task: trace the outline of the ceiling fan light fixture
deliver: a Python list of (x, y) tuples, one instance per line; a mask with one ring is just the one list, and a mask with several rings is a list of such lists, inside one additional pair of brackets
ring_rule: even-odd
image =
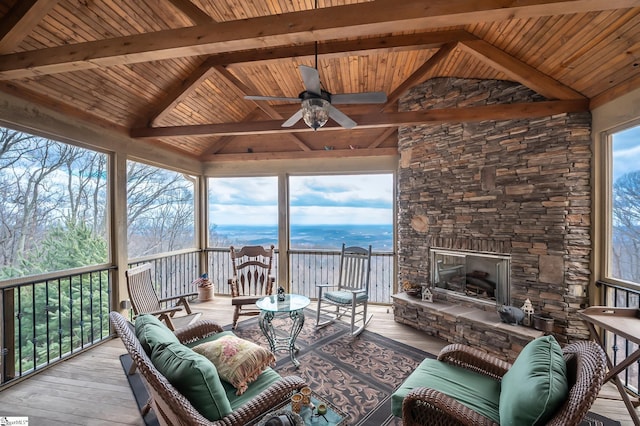
[(319, 98), (304, 99), (301, 104), (302, 108), (302, 114), (304, 122), (315, 131), (319, 128), (325, 125), (329, 118), (329, 112), (330, 104), (326, 99)]

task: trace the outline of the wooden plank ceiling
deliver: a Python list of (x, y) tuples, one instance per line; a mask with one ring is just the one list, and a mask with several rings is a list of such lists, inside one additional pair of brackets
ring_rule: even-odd
[[(204, 161), (248, 159), (388, 155), (396, 152), (398, 125), (419, 123), (513, 118), (592, 109), (640, 86), (640, 2), (636, 0), (530, 0), (523, 2), (492, 0), (402, 0), (349, 1), (333, 0), (0, 0), (0, 90), (61, 111), (72, 118), (90, 121), (146, 141), (181, 151)], [(398, 113), (397, 99), (413, 86), (434, 77), (457, 77), (510, 80), (522, 83), (544, 96), (548, 101), (534, 104)], [(389, 101), (383, 105), (339, 105), (339, 109), (359, 123), (355, 129), (344, 130), (331, 120), (315, 133), (301, 122), (289, 129), (281, 127), (282, 122), (298, 110), (300, 104), (245, 100), (244, 95), (295, 97), (304, 90), (298, 65), (317, 66), (324, 89), (332, 93), (386, 92)]]

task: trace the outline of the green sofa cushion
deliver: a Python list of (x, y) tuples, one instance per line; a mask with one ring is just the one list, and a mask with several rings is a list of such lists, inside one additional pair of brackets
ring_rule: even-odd
[(526, 345), (502, 380), (500, 395), (500, 424), (505, 426), (528, 425), (541, 425), (546, 423), (565, 401), (568, 395), (568, 385), (566, 363), (560, 346), (553, 336), (545, 336), (535, 339)]
[(222, 380), (222, 384), (225, 389), (227, 397), (231, 405), (232, 410), (236, 410), (244, 405), (254, 398), (260, 393), (266, 389), (271, 385), (281, 379), (281, 376), (274, 370), (270, 367), (268, 367), (258, 376), (257, 380), (251, 383), (248, 388), (242, 395), (238, 396), (236, 394), (236, 388), (226, 381)]
[(139, 315), (135, 320), (135, 333), (147, 355), (150, 355), (156, 346), (167, 346), (173, 343), (180, 343), (174, 332), (164, 325), (158, 318), (153, 315), (146, 314), (144, 315)]
[(409, 392), (418, 387), (426, 387), (437, 390), (455, 399), (469, 408), (482, 414), (498, 423), (500, 419), (498, 405), (500, 397), (500, 386), (499, 382), (486, 376), (433, 359), (425, 359), (392, 395), (391, 399), (393, 416), (402, 417), (402, 401)]
[(180, 393), (188, 399), (194, 407), (205, 417), (211, 421), (218, 420), (232, 412), (231, 405), (227, 397), (227, 393), (218, 376), (215, 366), (203, 356), (196, 353), (189, 348), (179, 343), (173, 343), (163, 347), (158, 347), (152, 352), (151, 359), (154, 365)]

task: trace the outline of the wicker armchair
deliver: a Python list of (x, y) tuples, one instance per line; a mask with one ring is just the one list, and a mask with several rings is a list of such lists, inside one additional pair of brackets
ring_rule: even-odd
[[(289, 399), (293, 393), (305, 386), (304, 380), (296, 376), (284, 377), (230, 414), (219, 420), (212, 422), (201, 415), (184, 396), (173, 387), (169, 382), (154, 366), (142, 347), (135, 335), (132, 324), (118, 312), (110, 312), (110, 318), (111, 322), (142, 377), (150, 396), (150, 405), (154, 409), (160, 425), (241, 425), (250, 424)], [(174, 333), (182, 343), (191, 343), (224, 330), (215, 323), (207, 320), (203, 320), (179, 330)]]
[[(602, 350), (594, 341), (582, 341), (567, 345), (562, 349), (566, 363), (569, 382), (569, 395), (563, 406), (547, 424), (555, 426), (566, 426), (579, 425), (595, 400), (602, 386), (606, 371), (606, 359)], [(433, 389), (422, 387), (413, 389), (404, 399), (402, 406), (403, 425), (428, 425), (432, 426), (447, 425), (496, 425), (498, 424), (461, 404), (454, 399)], [(438, 359), (449, 364), (468, 369), (498, 380), (507, 372), (511, 365), (484, 352), (459, 344), (446, 346), (440, 353)]]

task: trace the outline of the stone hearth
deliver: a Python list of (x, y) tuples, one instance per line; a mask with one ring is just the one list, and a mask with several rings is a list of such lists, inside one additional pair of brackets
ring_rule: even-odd
[(542, 332), (529, 327), (519, 326), (502, 323), (496, 313), (467, 306), (445, 302), (424, 302), (404, 293), (400, 293), (392, 296), (394, 304), (394, 317), (397, 322), (403, 323), (424, 331), (428, 334), (453, 343), (458, 343), (482, 348), (505, 361), (513, 362), (522, 349), (530, 341), (544, 334)]
[[(587, 305), (591, 255), (591, 149), (590, 144), (591, 118), (589, 113), (570, 113), (539, 118), (469, 123), (450, 123), (400, 127), (399, 134), (400, 167), (398, 173), (398, 259), (399, 283), (430, 284), (430, 248), (439, 248), (505, 254), (511, 258), (510, 299), (512, 305), (520, 307), (528, 297), (537, 312), (553, 318), (555, 326), (553, 333), (561, 343), (588, 338), (588, 331), (575, 312)], [(438, 79), (430, 80), (414, 88), (400, 100), (400, 110), (405, 111), (539, 101), (543, 98), (518, 83), (494, 80)], [(430, 320), (450, 323), (445, 328), (466, 336), (473, 332), (472, 326), (459, 326), (462, 317), (444, 314)], [(436, 291), (436, 301), (458, 302)], [(415, 322), (417, 328), (427, 328), (428, 319)], [(463, 302), (469, 308), (486, 309)]]

